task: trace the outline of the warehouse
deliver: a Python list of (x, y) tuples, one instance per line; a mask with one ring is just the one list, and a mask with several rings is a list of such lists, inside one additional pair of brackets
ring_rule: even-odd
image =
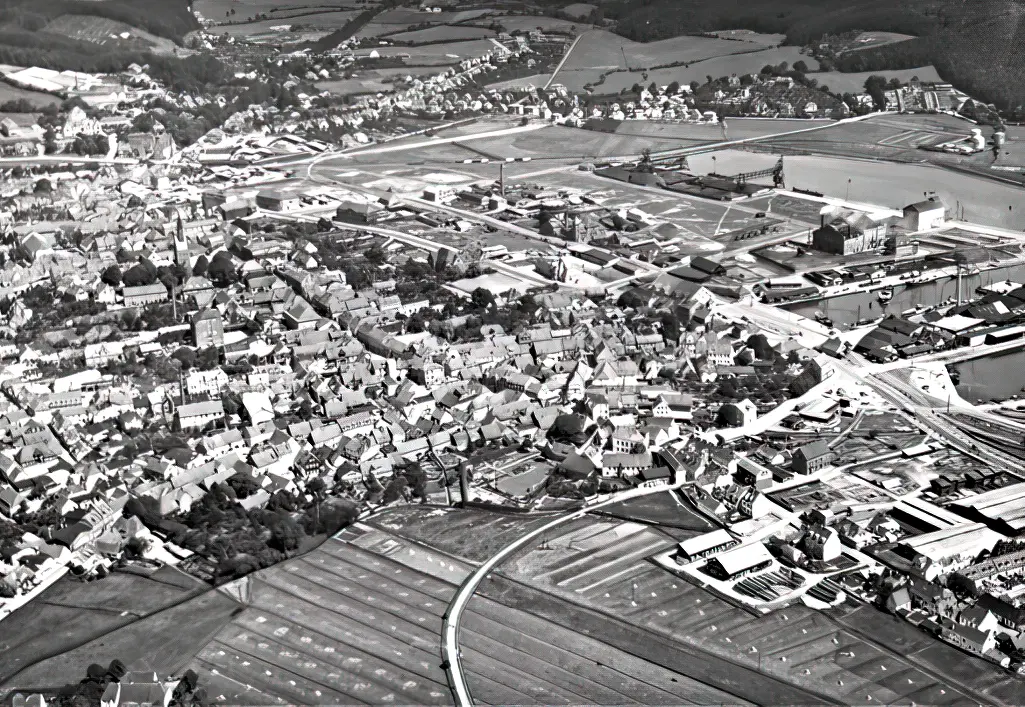
[(682, 564), (706, 557), (717, 552), (737, 546), (740, 542), (724, 529), (719, 529), (714, 531), (691, 538), (679, 543), (676, 554), (677, 560)]
[(762, 543), (754, 543), (718, 555), (710, 560), (703, 569), (706, 573), (716, 578), (723, 580), (737, 579), (769, 567), (774, 559)]

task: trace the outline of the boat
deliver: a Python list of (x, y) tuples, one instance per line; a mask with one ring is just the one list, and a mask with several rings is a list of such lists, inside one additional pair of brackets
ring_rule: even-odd
[(889, 302), (893, 297), (893, 290), (890, 288), (886, 288), (879, 291), (877, 296), (880, 302), (885, 303)]

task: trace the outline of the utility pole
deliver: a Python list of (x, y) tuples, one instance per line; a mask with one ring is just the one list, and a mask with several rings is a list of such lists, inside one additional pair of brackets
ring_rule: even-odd
[(499, 165), (499, 178), (500, 194), (504, 199), (506, 193), (505, 186), (504, 171), (504, 167), (505, 163), (501, 162)]

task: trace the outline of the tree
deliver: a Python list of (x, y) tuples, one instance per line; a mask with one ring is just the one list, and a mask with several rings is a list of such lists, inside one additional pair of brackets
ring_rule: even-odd
[(105, 269), (101, 275), (101, 281), (115, 288), (120, 286), (122, 278), (120, 268), (118, 268), (116, 264), (112, 264)]
[(34, 194), (47, 194), (52, 193), (53, 189), (52, 185), (49, 179), (43, 178), (35, 182), (33, 190)]
[(678, 94), (681, 88), (679, 82), (673, 80), (668, 86), (666, 92), (667, 96), (674, 96)]
[(648, 90), (653, 96), (658, 94), (658, 86), (654, 80), (649, 85)]
[(875, 106), (878, 110), (884, 109), (886, 105), (885, 89), (886, 85), (886, 77), (878, 75), (871, 75), (866, 80), (864, 84), (865, 91), (872, 99)]
[(209, 261), (205, 255), (200, 255), (193, 266), (193, 274), (197, 276), (202, 276), (206, 274), (209, 265)]
[(221, 257), (219, 252), (210, 263), (207, 272), (210, 279), (216, 284), (220, 286), (225, 286), (237, 281), (237, 275), (230, 256)]
[(187, 370), (196, 366), (198, 360), (198, 356), (195, 351), (188, 347), (182, 346), (177, 349), (171, 356), (171, 358), (180, 362), (182, 370)]
[(792, 70), (803, 74), (808, 72), (808, 66), (804, 60), (797, 60), (793, 65)]
[(141, 263), (132, 267), (123, 274), (122, 281), (125, 286), (132, 287), (147, 285), (155, 283), (155, 274), (151, 274)]
[(384, 490), (382, 498), (382, 503), (390, 503), (398, 500), (403, 497), (403, 491), (408, 487), (408, 482), (404, 476), (397, 476), (392, 479)]
[(639, 94), (642, 90), (642, 86), (638, 83), (634, 83), (631, 87), (630, 89), (630, 93), (635, 94)]
[(700, 83), (695, 80), (696, 81), (691, 81), (689, 85), (692, 93), (696, 93), (700, 88)]
[(482, 287), (477, 287), (471, 294), (471, 300), (475, 309), (485, 309), (495, 304), (495, 297), (490, 291)]

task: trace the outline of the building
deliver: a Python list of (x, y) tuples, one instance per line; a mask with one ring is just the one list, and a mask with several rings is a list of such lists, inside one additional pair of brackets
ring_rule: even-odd
[(803, 541), (804, 551), (811, 559), (829, 562), (841, 556), (842, 546), (838, 533), (834, 528), (822, 525), (813, 525), (807, 528)]
[(180, 405), (175, 412), (175, 426), (178, 430), (197, 429), (222, 420), (224, 416), (223, 404), (219, 399), (210, 401)]
[(719, 529), (714, 531), (691, 538), (679, 543), (676, 553), (677, 562), (681, 564), (689, 563), (708, 556), (737, 546), (740, 542), (725, 529)]
[(985, 550), (990, 552), (1002, 536), (989, 529), (981, 523), (964, 523), (904, 539), (897, 547), (896, 552), (911, 561), (912, 571), (927, 580), (931, 580), (956, 572), (969, 566)]
[(455, 188), (448, 186), (429, 186), (424, 188), (423, 195), (424, 200), (437, 203), (448, 201), (455, 197)]
[(866, 214), (853, 212), (838, 216), (827, 222), (824, 215), (821, 227), (812, 233), (812, 246), (817, 250), (836, 255), (851, 255), (876, 250), (886, 245), (889, 220), (876, 220)]
[(726, 424), (732, 427), (744, 427), (754, 423), (757, 418), (757, 408), (753, 402), (749, 399), (745, 399), (737, 404), (732, 402), (724, 404), (720, 409), (719, 414), (720, 419)]
[(737, 548), (720, 554), (711, 559), (703, 568), (706, 573), (720, 580), (733, 580), (764, 569), (772, 564), (773, 558), (767, 549), (760, 543), (756, 542), (749, 545)]
[(211, 308), (204, 308), (192, 316), (190, 324), (193, 341), (197, 348), (206, 348), (211, 346), (220, 347), (224, 345), (224, 331), (222, 318), (218, 310)]
[(300, 196), (296, 194), (277, 190), (263, 190), (258, 193), (256, 197), (256, 204), (258, 208), (280, 212), (293, 212), (302, 209), (302, 202)]
[(933, 230), (942, 226), (945, 221), (945, 207), (943, 202), (933, 197), (933, 198), (906, 206), (903, 210), (902, 226), (912, 232)]
[(827, 466), (833, 461), (833, 454), (825, 441), (817, 441), (801, 447), (793, 454), (792, 465), (793, 470), (802, 474), (811, 474)]
[(126, 307), (142, 306), (153, 303), (167, 301), (168, 297), (168, 293), (166, 287), (161, 283), (158, 282), (153, 284), (131, 287), (124, 287), (122, 291), (123, 301)]

